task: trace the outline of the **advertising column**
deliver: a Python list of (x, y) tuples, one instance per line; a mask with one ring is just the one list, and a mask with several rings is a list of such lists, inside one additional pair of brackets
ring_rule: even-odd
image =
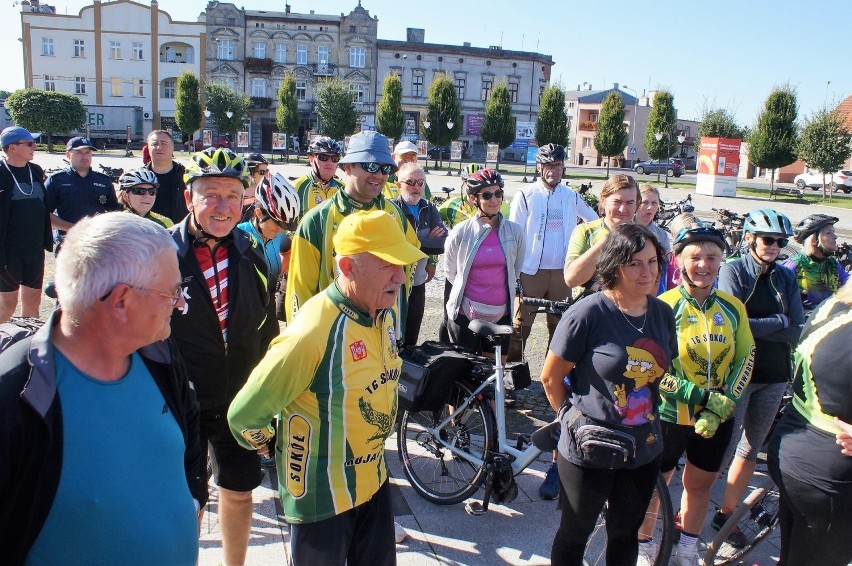
[(739, 170), (739, 164), (741, 140), (737, 139), (702, 137), (698, 160), (696, 188), (696, 193), (706, 195), (731, 197), (736, 196), (736, 183)]

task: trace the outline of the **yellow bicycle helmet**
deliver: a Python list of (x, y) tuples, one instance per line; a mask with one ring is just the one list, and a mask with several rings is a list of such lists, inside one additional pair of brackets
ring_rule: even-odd
[(230, 149), (209, 147), (200, 152), (195, 153), (191, 156), (192, 164), (185, 170), (184, 181), (188, 187), (195, 180), (202, 177), (229, 177), (239, 180), (246, 189), (249, 185), (249, 169), (244, 159)]

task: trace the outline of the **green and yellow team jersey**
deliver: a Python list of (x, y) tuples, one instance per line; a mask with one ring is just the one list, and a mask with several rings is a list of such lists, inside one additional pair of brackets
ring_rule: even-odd
[[(577, 225), (572, 232), (569, 242), (566, 257), (566, 262), (575, 260), (587, 251), (599, 240), (609, 234), (610, 231), (603, 217), (595, 220)], [(594, 278), (584, 285), (572, 288), (572, 296), (576, 299), (585, 291), (586, 287), (594, 284)]]
[[(469, 203), (468, 198), (459, 196), (447, 199), (437, 207), (440, 216), (448, 228), (452, 228), (457, 224), (466, 220), (474, 216), (477, 211), (477, 209)], [(510, 201), (505, 199), (501, 205), (500, 212), (504, 217), (508, 219), (510, 211)]]
[[(408, 242), (419, 249), (420, 245), (413, 228), (398, 207), (381, 195), (369, 203), (365, 204), (353, 199), (342, 190), (320, 206), (311, 210), (302, 218), (292, 239), (284, 312), (288, 323), (298, 309), (309, 299), (330, 285), (336, 277), (336, 265), (333, 247), (333, 238), (342, 219), (354, 211), (377, 209), (386, 211), (399, 222)], [(399, 319), (403, 321), (407, 305), (407, 299), (414, 271), (414, 265), (406, 266), (407, 282), (400, 294), (400, 300), (398, 308)]]
[(360, 311), (333, 284), (304, 306), (280, 336), (274, 339), (266, 355), (254, 370), (230, 406), (228, 420), (233, 434), (244, 447), (251, 449), (253, 445), (246, 440), (278, 415), (276, 451), (279, 492), (288, 522), (305, 523), (320, 521), (345, 512), (368, 501), (387, 479), (383, 442), (392, 432), (397, 413), (397, 385), (402, 362), (398, 354), (395, 337), (396, 321), (392, 310), (381, 311), (374, 322), (369, 315)]
[(754, 363), (754, 342), (744, 304), (734, 296), (719, 290), (714, 290), (701, 306), (681, 285), (660, 295), (659, 299), (671, 306), (675, 316), (679, 356), (672, 360), (670, 370), (661, 380), (660, 389), (662, 400), (660, 410), (661, 420), (682, 425), (693, 425), (697, 415), (703, 408), (700, 404), (707, 390), (718, 391), (737, 403), (749, 383)]
[(313, 174), (309, 173), (308, 174), (294, 181), (294, 187), (299, 196), (301, 209), (300, 216), (303, 217), (310, 210), (320, 205), (335, 195), (338, 191), (343, 189), (343, 182), (335, 175), (326, 188), (321, 183), (314, 181)]

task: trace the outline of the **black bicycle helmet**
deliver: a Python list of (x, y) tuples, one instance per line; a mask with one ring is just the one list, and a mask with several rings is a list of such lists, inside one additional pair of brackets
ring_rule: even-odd
[(340, 143), (330, 137), (324, 136), (318, 138), (311, 142), (308, 148), (308, 154), (317, 154), (321, 153), (326, 154), (332, 154), (343, 155), (343, 149)]
[(470, 175), (469, 175), (466, 181), (467, 193), (471, 195), (475, 195), (481, 190), (487, 187), (493, 186), (504, 187), (504, 182), (502, 176), (496, 171), (489, 169), (482, 169)]
[(719, 246), (723, 253), (727, 253), (728, 247), (723, 234), (720, 230), (706, 225), (700, 222), (697, 222), (689, 226), (682, 228), (675, 236), (672, 248), (676, 255), (681, 253), (687, 245), (703, 241), (711, 242)]
[(268, 164), (268, 161), (262, 154), (254, 152), (249, 153), (244, 153), (243, 158), (251, 173), (253, 173), (258, 166), (262, 164)]
[(566, 149), (561, 145), (552, 143), (539, 147), (536, 154), (536, 164), (548, 164), (554, 162), (565, 161), (567, 157)]
[(806, 239), (811, 235), (817, 233), (825, 227), (837, 223), (840, 218), (821, 214), (811, 214), (804, 218), (795, 228), (795, 240), (802, 245)]

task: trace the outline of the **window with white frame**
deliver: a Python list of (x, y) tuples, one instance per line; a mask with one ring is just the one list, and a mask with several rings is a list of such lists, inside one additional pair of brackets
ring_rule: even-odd
[(362, 103), (367, 102), (368, 86), (361, 84), (351, 84), (350, 88), (355, 94), (354, 101), (357, 103)]
[(518, 103), (519, 83), (515, 81), (508, 82), (508, 88), (510, 95), (510, 99), (511, 103)]
[(583, 148), (586, 149), (590, 149), (592, 146), (592, 138), (590, 137), (584, 137), (583, 140)]
[(296, 50), (296, 64), (301, 65), (307, 65), (307, 56), (308, 50), (307, 45), (297, 45)]
[(254, 42), (252, 46), (252, 56), (255, 58), (262, 59), (266, 57), (266, 42)]
[(54, 49), (54, 43), (52, 38), (42, 38), (42, 56), (55, 56)]
[(185, 62), (188, 63), (194, 63), (194, 50), (193, 46), (191, 46), (187, 45), (186, 47), (185, 45)]
[(144, 84), (142, 79), (133, 79), (133, 97), (144, 97)]
[(81, 76), (75, 76), (75, 94), (82, 95), (86, 94), (86, 81), (85, 77)]
[(481, 95), (481, 101), (487, 101), (490, 95), (491, 91), (493, 87), (493, 78), (482, 78)]
[(412, 78), (412, 97), (423, 97), (423, 74), (414, 74)]
[(231, 40), (217, 40), (217, 58), (220, 60), (234, 60), (234, 42)]
[(460, 100), (464, 100), (465, 87), (466, 79), (464, 78), (455, 78), (455, 84), (457, 92), (457, 98)]
[(143, 46), (142, 42), (132, 42), (132, 60), (143, 60)]
[(115, 97), (119, 97), (123, 95), (122, 88), (122, 79), (119, 77), (113, 77), (110, 79), (111, 91), (111, 96)]
[(110, 50), (109, 59), (121, 59), (121, 43), (117, 41), (110, 41)]
[(168, 79), (163, 82), (163, 99), (176, 99), (176, 79)]
[(275, 43), (274, 56), (274, 61), (277, 63), (286, 63), (286, 53), (287, 51), (285, 43)]
[(74, 47), (73, 56), (78, 58), (85, 57), (85, 40), (81, 39), (74, 39), (73, 43)]
[(253, 78), (251, 81), (251, 96), (256, 97), (267, 97), (266, 90), (267, 84), (265, 79), (259, 78)]
[(55, 75), (44, 75), (43, 80), (43, 89), (47, 91), (55, 91)]
[(329, 61), (329, 50), (328, 46), (321, 45), (317, 47), (317, 62), (321, 65), (327, 65)]
[(350, 61), (349, 66), (355, 68), (364, 68), (366, 65), (366, 52), (365, 48), (361, 47), (354, 47), (350, 49)]
[(306, 101), (306, 81), (296, 81), (296, 97), (298, 101)]

